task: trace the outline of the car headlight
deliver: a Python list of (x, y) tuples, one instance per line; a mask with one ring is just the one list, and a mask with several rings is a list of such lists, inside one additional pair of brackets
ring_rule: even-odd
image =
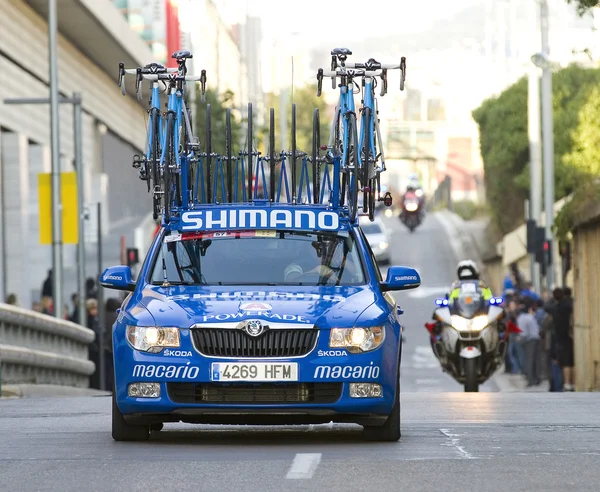
[(153, 353), (157, 353), (166, 347), (180, 347), (180, 338), (179, 329), (174, 327), (153, 327), (127, 326), (127, 339), (134, 349), (141, 351)]
[(388, 243), (384, 241), (381, 242), (380, 241), (378, 245), (379, 249), (384, 250), (388, 248)]
[(480, 331), (484, 329), (490, 322), (488, 316), (486, 315), (477, 316), (471, 320), (469, 320), (457, 315), (451, 315), (452, 327), (459, 331)]
[(385, 336), (385, 329), (381, 326), (366, 328), (332, 328), (330, 332), (330, 340), (329, 344), (330, 348), (343, 348), (347, 350), (351, 353), (357, 353), (368, 352), (376, 349), (383, 343)]

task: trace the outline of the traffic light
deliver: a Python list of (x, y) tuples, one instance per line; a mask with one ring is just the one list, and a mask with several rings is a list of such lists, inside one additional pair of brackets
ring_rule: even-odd
[(552, 265), (553, 261), (553, 256), (552, 241), (550, 240), (545, 240), (543, 246), (546, 265)]
[(139, 255), (138, 248), (127, 248), (126, 255), (127, 253), (127, 266), (132, 267), (139, 263)]

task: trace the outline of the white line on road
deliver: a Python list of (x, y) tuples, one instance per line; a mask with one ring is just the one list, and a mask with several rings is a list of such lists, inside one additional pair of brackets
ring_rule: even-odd
[(315, 472), (321, 459), (322, 453), (298, 453), (295, 457), (290, 469), (285, 477), (288, 479), (310, 479)]
[(460, 445), (460, 441), (458, 434), (453, 434), (447, 429), (440, 429), (440, 432), (448, 438), (449, 442), (443, 444), (449, 446), (451, 446), (455, 448), (463, 458), (470, 459), (477, 459), (465, 450), (463, 446)]
[(415, 382), (416, 385), (435, 385), (440, 383), (440, 380), (436, 378), (435, 379), (431, 378), (427, 378), (429, 379), (416, 379)]

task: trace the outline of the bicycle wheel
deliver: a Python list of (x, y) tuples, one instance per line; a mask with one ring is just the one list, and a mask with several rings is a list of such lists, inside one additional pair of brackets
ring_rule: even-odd
[(226, 111), (226, 125), (225, 134), (226, 140), (225, 144), (226, 148), (226, 156), (227, 162), (226, 166), (227, 178), (227, 193), (226, 202), (231, 203), (233, 199), (233, 182), (232, 159), (232, 146), (231, 123), (231, 109), (227, 108)]
[(348, 138), (346, 139), (347, 145), (345, 162), (343, 166), (344, 171), (347, 176), (346, 183), (346, 200), (348, 208), (350, 222), (352, 223), (356, 220), (358, 209), (358, 156), (359, 150), (358, 139), (358, 135), (356, 123), (356, 115), (353, 113), (348, 113), (347, 117), (348, 119), (347, 124)]
[(153, 193), (153, 219), (157, 220), (160, 213), (160, 196), (156, 193), (157, 189), (160, 190), (160, 171), (159, 167), (160, 155), (160, 139), (159, 124), (160, 112), (158, 108), (153, 108), (151, 111), (152, 137), (151, 160), (151, 170)]
[(292, 198), (292, 203), (296, 202), (297, 193), (296, 184), (296, 119), (296, 105), (292, 103), (291, 137), (291, 176)]
[(270, 177), (270, 188), (269, 192), (271, 201), (275, 203), (275, 135), (275, 123), (274, 108), (270, 108), (269, 138), (269, 163), (270, 167), (269, 171)]
[(313, 191), (313, 203), (320, 203), (320, 173), (321, 169), (319, 157), (320, 143), (320, 121), (318, 108), (314, 109), (313, 124), (312, 154)]
[(212, 144), (211, 121), (210, 104), (207, 104), (206, 107), (206, 171), (207, 179), (206, 183), (207, 191), (207, 198), (206, 196), (207, 203), (213, 203), (212, 192), (212, 175), (211, 162)]
[[(192, 117), (190, 109), (186, 109), (186, 112), (184, 116), (183, 127), (183, 146), (182, 144), (183, 151), (187, 157), (190, 152), (191, 154), (193, 133), (192, 124)], [(195, 168), (190, 158), (187, 164), (188, 171), (187, 184), (187, 189), (182, 192), (182, 205), (185, 204), (186, 206), (193, 200), (193, 196), (195, 180)]]
[[(252, 107), (252, 103), (248, 103), (248, 110), (247, 147), (248, 154), (247, 175), (248, 201), (251, 202), (252, 200), (253, 184), (253, 155), (252, 157), (253, 150), (253, 130)], [(257, 167), (257, 182), (258, 180), (258, 165)]]
[(167, 116), (165, 140), (166, 150), (165, 159), (163, 165), (163, 198), (165, 221), (167, 224), (170, 220), (170, 214), (173, 197), (172, 194), (172, 170), (176, 165), (176, 150), (174, 147), (175, 118), (174, 112), (169, 112)]
[(362, 158), (360, 173), (360, 179), (363, 192), (363, 212), (365, 213), (370, 212), (369, 208), (370, 200), (370, 195), (372, 192), (370, 189), (371, 182), (369, 179), (369, 168), (370, 164), (369, 161), (371, 152), (370, 151), (370, 132), (369, 130), (371, 114), (371, 109), (368, 107), (364, 107), (363, 120), (365, 122), (363, 132), (363, 145), (360, 154)]

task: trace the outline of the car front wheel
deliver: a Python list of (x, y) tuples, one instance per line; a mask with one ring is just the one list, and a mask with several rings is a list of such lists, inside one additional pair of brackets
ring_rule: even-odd
[(116, 401), (115, 394), (113, 391), (112, 402), (112, 436), (115, 441), (141, 441), (148, 440), (150, 435), (150, 426), (134, 426), (127, 423), (118, 407)]

